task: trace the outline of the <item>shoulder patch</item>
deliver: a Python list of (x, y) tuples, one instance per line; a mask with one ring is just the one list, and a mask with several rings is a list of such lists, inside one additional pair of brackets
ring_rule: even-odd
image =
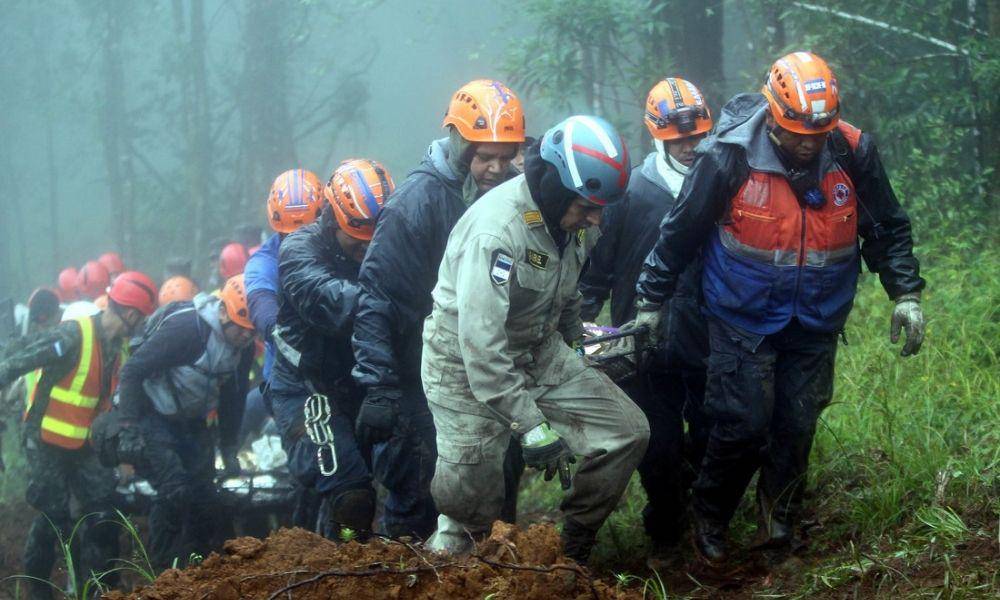
[(525, 260), (533, 267), (540, 269), (546, 269), (549, 258), (549, 255), (530, 249), (526, 249), (526, 256)]
[(514, 262), (512, 257), (498, 249), (493, 251), (489, 274), (492, 282), (496, 285), (504, 285), (509, 281)]
[(522, 215), (525, 223), (530, 227), (534, 227), (538, 226), (543, 225), (543, 219), (540, 211), (534, 210), (525, 211)]

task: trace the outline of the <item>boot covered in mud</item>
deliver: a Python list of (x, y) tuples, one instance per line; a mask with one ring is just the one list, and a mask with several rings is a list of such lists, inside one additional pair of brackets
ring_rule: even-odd
[(795, 523), (797, 522), (801, 501), (793, 495), (791, 499), (783, 502), (774, 502), (759, 483), (756, 494), (757, 506), (757, 522), (758, 528), (752, 546), (753, 550), (772, 550), (787, 551), (791, 549), (794, 541)]
[(718, 566), (724, 564), (728, 559), (727, 534), (727, 526), (701, 516), (695, 511), (693, 522), (693, 540), (694, 548), (700, 560), (712, 566)]
[(597, 530), (591, 529), (586, 527), (572, 519), (566, 517), (561, 535), (563, 545), (563, 551), (566, 557), (571, 559), (580, 564), (586, 564), (589, 558), (591, 552), (596, 543)]
[(376, 510), (376, 495), (373, 489), (368, 488), (348, 490), (332, 497), (327, 497), (324, 501), (326, 505), (324, 509), (323, 532), (324, 537), (334, 540), (344, 539), (344, 530), (349, 528), (354, 534), (353, 538), (363, 543), (369, 539)]
[(438, 523), (435, 531), (426, 542), (425, 548), (433, 552), (455, 556), (464, 556), (470, 554), (475, 548), (475, 539), (482, 536), (483, 532), (473, 532), (460, 522), (441, 513), (438, 517)]

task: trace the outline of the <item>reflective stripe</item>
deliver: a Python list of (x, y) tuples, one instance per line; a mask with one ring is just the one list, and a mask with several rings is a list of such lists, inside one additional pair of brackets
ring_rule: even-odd
[(741, 242), (728, 230), (723, 226), (719, 226), (720, 240), (725, 248), (738, 255), (763, 263), (783, 267), (798, 265), (798, 253), (793, 250), (769, 250), (757, 248)]
[(78, 440), (85, 440), (89, 432), (89, 426), (82, 427), (65, 422), (46, 415), (42, 418), (41, 428), (61, 436)]
[(25, 383), (25, 411), (27, 412), (31, 407), (34, 401), (36, 391), (41, 377), (42, 369), (37, 369), (24, 375)]
[(59, 401), (76, 406), (91, 408), (95, 407), (99, 401), (98, 397), (87, 396), (81, 393), (88, 377), (93, 350), (93, 323), (90, 318), (77, 320), (81, 328), (82, 339), (80, 356), (72, 382), (68, 389), (55, 385), (50, 392), (50, 398)]
[(100, 398), (94, 397), (86, 396), (77, 392), (72, 389), (69, 390), (57, 387), (53, 387), (50, 393), (50, 398), (72, 405), (88, 408), (92, 408), (98, 404)]

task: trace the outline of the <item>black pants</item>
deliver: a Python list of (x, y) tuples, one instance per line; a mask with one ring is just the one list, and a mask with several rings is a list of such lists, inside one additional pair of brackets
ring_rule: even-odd
[[(77, 577), (81, 586), (91, 572), (103, 572), (115, 567), (113, 560), (118, 557), (118, 526), (112, 522), (116, 479), (113, 471), (102, 466), (88, 446), (75, 450), (67, 450), (34, 439), (25, 445), (29, 471), (29, 481), (26, 493), (26, 502), (41, 513), (34, 517), (24, 547), (23, 561), (25, 575), (49, 581), (56, 558), (56, 547), (60, 539), (69, 542), (78, 517), (84, 519), (73, 540), (80, 550), (74, 556)], [(31, 580), (29, 586), (32, 598), (50, 598), (52, 589), (45, 583)], [(117, 574), (110, 574), (101, 580), (111, 586), (117, 585)], [(79, 505), (79, 515), (73, 516), (70, 509), (71, 495)]]
[(760, 336), (732, 326), (714, 317), (709, 319), (711, 353), (709, 359), (705, 413), (713, 422), (702, 466), (693, 487), (693, 507), (700, 518), (721, 525), (727, 525), (755, 471), (759, 468), (758, 498), (764, 522), (774, 520), (793, 528), (800, 509), (809, 456), (819, 415), (831, 400), (837, 334), (807, 331), (796, 320), (774, 335)]
[(181, 566), (186, 563), (191, 553), (207, 554), (232, 527), (230, 519), (221, 504), (215, 482), (215, 436), (203, 420), (173, 421), (155, 413), (143, 418), (141, 427), (145, 444), (141, 459), (136, 466), (137, 475), (148, 480), (157, 493), (149, 514), (149, 554), (154, 567), (167, 569), (176, 558)]
[[(642, 484), (647, 494), (647, 503), (643, 511), (644, 526), (648, 535), (658, 544), (673, 544), (679, 541), (684, 529), (688, 491), (704, 452), (708, 429), (701, 411), (705, 385), (705, 372), (694, 370), (649, 371), (644, 379), (631, 382), (623, 388), (646, 415), (650, 428), (650, 441), (645, 455), (638, 468)], [(685, 420), (690, 428), (687, 437), (684, 430)]]

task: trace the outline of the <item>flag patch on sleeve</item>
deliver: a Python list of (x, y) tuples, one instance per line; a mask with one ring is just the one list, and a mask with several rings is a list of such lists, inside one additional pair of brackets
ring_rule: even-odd
[(509, 281), (513, 264), (513, 258), (500, 250), (493, 250), (490, 272), (490, 278), (495, 285), (504, 285)]

